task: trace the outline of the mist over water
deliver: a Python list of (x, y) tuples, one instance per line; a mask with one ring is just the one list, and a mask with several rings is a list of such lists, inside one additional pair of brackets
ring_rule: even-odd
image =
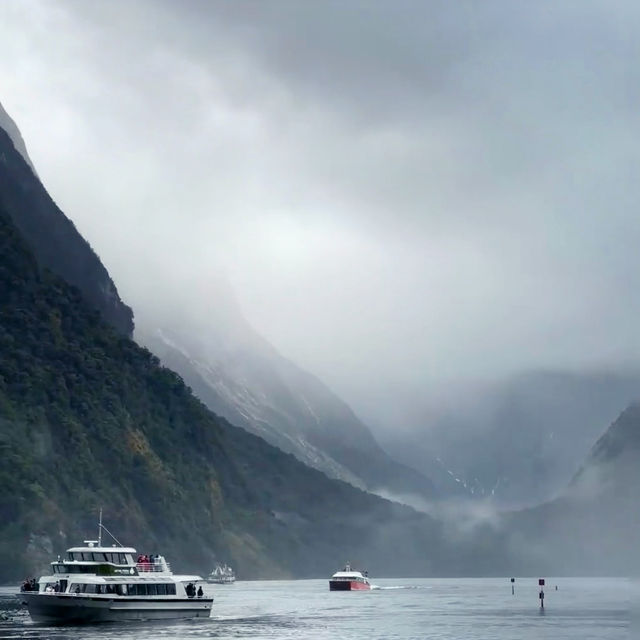
[(377, 640), (430, 638), (434, 640), (538, 640), (543, 637), (558, 640), (621, 640), (629, 637), (632, 603), (638, 595), (638, 585), (622, 579), (547, 579), (545, 611), (539, 609), (537, 578), (517, 578), (513, 597), (509, 579), (396, 579), (377, 580), (373, 577), (376, 588), (369, 592), (329, 592), (327, 580), (255, 582), (239, 582), (232, 586), (212, 589), (215, 600), (211, 619), (203, 621), (151, 624), (139, 623), (127, 625), (109, 624), (86, 627), (40, 627), (30, 623), (25, 613), (10, 606), (10, 589), (0, 589), (0, 608), (10, 619), (0, 623), (0, 638), (16, 638), (73, 640), (88, 637), (106, 640), (212, 638), (288, 639), (293, 638), (355, 640), (365, 638)]

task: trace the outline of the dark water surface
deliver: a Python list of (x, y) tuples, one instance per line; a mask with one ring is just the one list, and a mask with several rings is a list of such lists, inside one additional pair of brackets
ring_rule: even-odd
[(210, 585), (209, 589), (215, 598), (212, 617), (208, 620), (53, 627), (33, 624), (15, 596), (16, 588), (0, 587), (0, 613), (0, 639), (45, 639), (72, 640), (90, 638), (105, 640), (190, 639), (211, 638), (373, 640), (420, 639), (457, 640), (614, 640), (640, 637), (640, 631), (632, 614), (640, 592), (637, 582), (624, 579), (547, 579), (545, 611), (539, 609), (537, 579), (518, 578), (514, 597), (508, 579), (486, 579), (389, 579), (374, 581), (378, 587), (369, 592), (328, 592), (328, 580), (238, 582), (233, 585)]

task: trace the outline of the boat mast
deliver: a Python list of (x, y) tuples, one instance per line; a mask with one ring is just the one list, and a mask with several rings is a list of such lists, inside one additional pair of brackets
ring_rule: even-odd
[(102, 508), (100, 508), (99, 515), (99, 529), (98, 542), (98, 546), (101, 547), (102, 545), (102, 526), (103, 528), (102, 521)]

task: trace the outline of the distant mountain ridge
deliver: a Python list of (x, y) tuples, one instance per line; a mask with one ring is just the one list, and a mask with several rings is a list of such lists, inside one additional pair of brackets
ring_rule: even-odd
[(488, 500), (503, 508), (519, 508), (547, 501), (562, 492), (585, 459), (603, 427), (617, 416), (621, 408), (640, 398), (640, 372), (636, 370), (574, 372), (558, 370), (526, 372), (471, 395), (460, 392), (441, 412), (424, 416), (424, 428), (405, 433), (403, 438), (393, 437), (381, 442), (395, 458), (420, 469), (424, 461), (437, 472), (431, 461), (438, 457), (441, 467), (439, 476), (433, 475), (436, 482), (448, 468), (469, 497)]
[(520, 512), (508, 515), (506, 525), (512, 540), (517, 540), (522, 552), (515, 565), (522, 571), (541, 572), (558, 575), (640, 575), (640, 493), (640, 404), (632, 404), (622, 412), (595, 444), (568, 487), (554, 501)]
[(13, 132), (11, 136), (0, 127), (0, 203), (24, 236), (41, 265), (51, 270), (82, 291), (87, 301), (97, 309), (106, 321), (124, 335), (133, 336), (133, 312), (120, 298), (116, 287), (99, 258), (73, 224), (55, 204), (29, 164), (24, 143), (15, 125), (3, 109), (0, 124), (4, 123)]

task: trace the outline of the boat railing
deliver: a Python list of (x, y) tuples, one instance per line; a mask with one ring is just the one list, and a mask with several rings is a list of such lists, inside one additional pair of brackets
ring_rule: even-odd
[(166, 572), (170, 571), (170, 565), (165, 561), (160, 561), (156, 562), (140, 562), (136, 563), (136, 567), (139, 573), (144, 572)]

